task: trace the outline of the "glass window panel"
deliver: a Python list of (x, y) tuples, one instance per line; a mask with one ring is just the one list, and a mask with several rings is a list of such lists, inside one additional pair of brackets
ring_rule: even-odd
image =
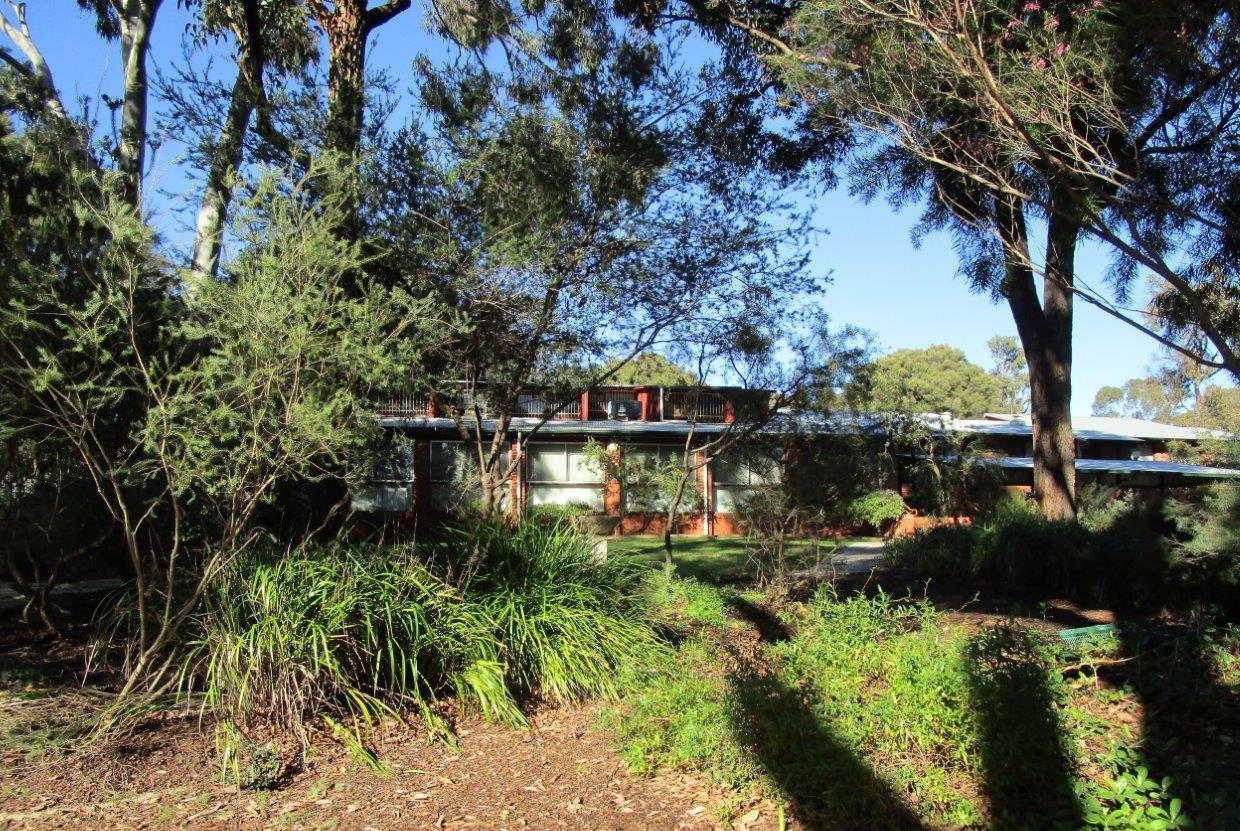
[(408, 482), (413, 480), (413, 446), (408, 444), (385, 445), (379, 447), (376, 454), (374, 473), (371, 479), (375, 481), (401, 481)]
[(568, 481), (576, 483), (601, 484), (603, 480), (602, 471), (593, 471), (584, 466), (584, 454), (579, 444), (567, 447), (567, 459)]
[(351, 508), (356, 511), (367, 512), (402, 512), (412, 510), (413, 504), (413, 487), (406, 483), (387, 483), (369, 483), (361, 486), (351, 497)]
[(530, 481), (562, 483), (568, 481), (565, 457), (565, 446), (557, 444), (534, 444), (529, 447)]
[(534, 506), (547, 505), (582, 505), (595, 512), (600, 512), (604, 511), (603, 489), (599, 487), (551, 485), (543, 484), (529, 486), (529, 496), (530, 504)]
[(733, 513), (737, 510), (738, 504), (742, 503), (748, 496), (754, 493), (754, 489), (743, 487), (716, 487), (714, 493), (714, 510), (723, 513)]
[(720, 484), (731, 485), (737, 485), (748, 484), (749, 472), (737, 455), (729, 453), (712, 460), (712, 472), (714, 481)]
[(435, 442), (431, 443), (430, 474), (431, 481), (446, 482), (453, 481), (458, 475), (464, 459), (464, 449), (462, 444), (458, 442)]

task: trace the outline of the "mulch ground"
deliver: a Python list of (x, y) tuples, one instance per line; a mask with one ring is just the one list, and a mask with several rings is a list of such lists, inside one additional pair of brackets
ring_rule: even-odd
[[(213, 738), (193, 718), (165, 717), (151, 720), (143, 729), (105, 749), (83, 751), (32, 766), (13, 754), (0, 761), (0, 827), (28, 829), (290, 829), (385, 831), (392, 829), (705, 829), (732, 827), (727, 792), (695, 776), (671, 772), (647, 779), (632, 777), (604, 734), (591, 729), (595, 707), (549, 709), (535, 715), (535, 728), (525, 731), (477, 721), (458, 727), (459, 749), (428, 742), (419, 731), (392, 731), (376, 747), (387, 768), (386, 776), (375, 773), (330, 741), (316, 743), (303, 767), (272, 791), (241, 791), (215, 781)], [(741, 810), (746, 828), (763, 818)]]

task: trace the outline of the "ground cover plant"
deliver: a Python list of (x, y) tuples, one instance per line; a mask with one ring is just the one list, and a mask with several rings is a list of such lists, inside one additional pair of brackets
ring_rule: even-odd
[(733, 610), (730, 621), (691, 612), (709, 605), (695, 595), (711, 588), (693, 582), (678, 595), (674, 588), (662, 596), (694, 632), (641, 689), (603, 719), (635, 772), (649, 774), (669, 767), (701, 770), (738, 792), (739, 805), (774, 803), (776, 813), (807, 828), (1123, 828), (1234, 827), (1236, 814), (1225, 795), (1235, 784), (1236, 750), (1226, 734), (1240, 724), (1240, 633), (1201, 614), (1180, 620), (1126, 621), (1117, 636), (1070, 650), (1035, 620), (969, 627), (924, 600), (899, 600), (883, 593), (845, 594), (825, 586), (804, 604), (787, 604), (779, 616), (784, 632), (756, 643), (747, 636), (746, 598), (716, 587), (717, 605)]

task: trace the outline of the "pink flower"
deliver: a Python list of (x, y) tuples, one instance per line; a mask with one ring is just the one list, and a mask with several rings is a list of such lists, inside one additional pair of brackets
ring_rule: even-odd
[(1061, 42), (1055, 47), (1054, 54), (1057, 56), (1062, 56), (1069, 48), (1066, 43)]
[(1031, 0), (1023, 5), (1023, 10), (1027, 12), (1041, 11), (1041, 4), (1035, 0)]
[(1092, 0), (1091, 7), (1095, 9), (1101, 8), (1103, 4), (1102, 0)]
[(1044, 58), (1040, 58), (1034, 62), (1033, 67), (1034, 69), (1041, 70), (1047, 68), (1048, 64), (1047, 60)]
[(1056, 16), (1049, 16), (1044, 23), (1044, 28), (1049, 29), (1057, 27), (1059, 24), (1059, 18)]

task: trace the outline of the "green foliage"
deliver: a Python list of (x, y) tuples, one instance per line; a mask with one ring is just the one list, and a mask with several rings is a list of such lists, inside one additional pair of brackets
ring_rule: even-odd
[(659, 353), (651, 351), (644, 351), (625, 363), (620, 364), (614, 362), (606, 366), (607, 370), (616, 369), (609, 379), (608, 383), (669, 386), (689, 386), (697, 383), (697, 378), (689, 371)]
[[(340, 240), (336, 232), (345, 209), (331, 181), (346, 173), (319, 161), (307, 176), (290, 184), (280, 171), (266, 171), (254, 185), (253, 193), (237, 210), (233, 226), (242, 243), (237, 257), (226, 265), (226, 279), (208, 282), (198, 288), (184, 333), (201, 348), (201, 356), (174, 376), (174, 393), (163, 405), (180, 446), (170, 467), (178, 489), (192, 489), (200, 504), (214, 512), (206, 520), (229, 523), (223, 512), (274, 496), (273, 484), (292, 478), (301, 483), (358, 473), (364, 450), (379, 429), (361, 419), (376, 392), (409, 377), (433, 343), (432, 327), (445, 337), (435, 304), (401, 289), (384, 288), (359, 276), (364, 261), (357, 244)], [(316, 191), (327, 191), (327, 196), (311, 199)]]
[(570, 523), (580, 518), (594, 514), (589, 506), (578, 504), (545, 504), (531, 507), (526, 514), (531, 520), (553, 523), (565, 522)]
[(849, 520), (857, 525), (883, 530), (891, 523), (901, 518), (909, 510), (899, 492), (886, 489), (879, 489), (857, 497), (848, 502), (844, 511)]
[[(772, 663), (765, 671), (734, 654), (722, 659), (709, 630), (682, 646), (675, 663), (660, 667), (659, 675), (607, 720), (620, 739), (626, 760), (640, 773), (666, 766), (693, 767), (736, 789), (762, 788), (811, 822), (852, 827), (888, 827), (913, 813), (937, 826), (970, 827), (981, 823), (985, 808), (961, 780), (981, 780), (1031, 792), (1074, 771), (1075, 761), (1058, 737), (1063, 734), (1059, 709), (1066, 689), (1053, 666), (1054, 653), (1041, 637), (1014, 627), (987, 631), (972, 639), (943, 629), (939, 615), (927, 604), (898, 602), (887, 596), (841, 598), (824, 588), (805, 607), (795, 639), (769, 647)], [(1007, 749), (1006, 767), (993, 773), (984, 767), (1000, 749)]]
[(1030, 403), (1029, 374), (1023, 347), (1017, 337), (996, 335), (986, 342), (994, 363), (990, 372), (996, 383), (998, 394), (995, 404), (997, 411), (1009, 413), (1021, 413), (1029, 411)]
[(1159, 533), (1165, 529), (1159, 513), (1148, 505), (1132, 504), (1111, 516), (1104, 526), (1043, 519), (1028, 501), (1009, 498), (968, 525), (931, 528), (892, 542), (884, 553), (890, 565), (914, 575), (958, 581), (981, 581), (1028, 593), (1075, 598), (1085, 603), (1155, 604), (1168, 601), (1167, 591), (1174, 586), (1181, 588), (1185, 577), (1172, 568), (1164, 538)]
[(204, 705), (222, 724), (222, 763), (236, 765), (246, 731), (266, 722), (306, 740), (314, 719), (329, 719), (361, 746), (362, 728), (386, 717), (401, 717), (412, 708), (436, 731), (443, 728), (432, 708), (438, 696), (447, 690), (488, 717), (516, 724), (526, 723), (519, 704), (534, 693), (562, 700), (618, 695), (622, 668), (657, 655), (661, 649), (648, 620), (632, 567), (618, 560), (595, 564), (589, 540), (569, 527), (528, 522), (512, 528), (497, 522), (454, 532), (423, 550), (411, 548), (307, 547), (291, 552), (259, 550), (232, 563), (212, 585), (210, 595), (194, 621), (182, 668), (182, 689), (188, 694), (201, 690)]
[(1188, 392), (1174, 382), (1169, 376), (1163, 375), (1128, 380), (1122, 387), (1104, 386), (1099, 389), (1094, 399), (1092, 411), (1095, 416), (1118, 416), (1166, 422), (1173, 421), (1185, 403)]
[(878, 358), (870, 372), (868, 402), (869, 408), (883, 412), (907, 413), (950, 412), (959, 417), (977, 416), (1002, 404), (997, 383), (985, 370), (969, 362), (962, 351), (945, 345), (933, 345), (924, 349), (901, 349)]

